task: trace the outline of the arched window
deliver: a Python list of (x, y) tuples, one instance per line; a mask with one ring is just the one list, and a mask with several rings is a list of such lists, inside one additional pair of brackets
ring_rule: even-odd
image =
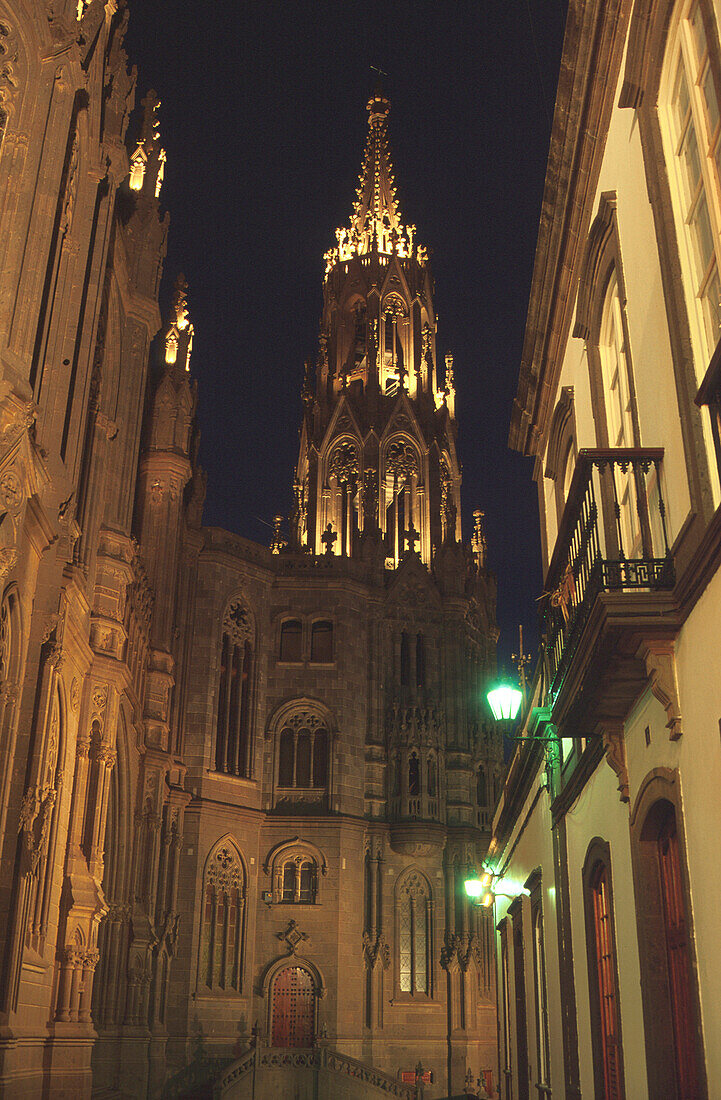
[[(599, 347), (608, 446), (612, 448), (632, 448), (635, 444), (633, 413), (633, 395), (623, 322), (617, 275), (614, 267), (611, 274), (602, 307)], [(630, 465), (626, 471), (614, 469), (612, 475), (615, 480), (615, 493), (620, 512), (622, 551), (626, 557), (633, 556), (638, 548), (641, 533), (633, 469)]]
[(487, 786), (485, 769), (482, 766), (478, 768), (476, 780), (476, 799), (478, 807), (486, 807), (488, 802), (487, 795)]
[(277, 846), (265, 864), (265, 871), (271, 875), (272, 885), (272, 901), (277, 904), (315, 904), (318, 899), (319, 875), (325, 874), (326, 868), (325, 862), (320, 852), (310, 843), (296, 839)]
[(421, 687), (425, 687), (425, 678), (426, 674), (425, 667), (425, 648), (424, 635), (419, 632), (416, 637), (416, 686)]
[(245, 777), (250, 776), (251, 760), (250, 712), (253, 662), (251, 614), (241, 598), (235, 598), (230, 603), (224, 617), (222, 634), (215, 750), (215, 767), (217, 771)]
[(300, 620), (287, 620), (281, 624), (280, 647), (280, 660), (288, 662), (300, 662), (302, 659), (302, 624)]
[(545, 477), (554, 480), (554, 486), (557, 522), (560, 523), (568, 496), (575, 468), (577, 453), (575, 438), (574, 388), (566, 385), (562, 390), (551, 420), (546, 457)]
[(409, 773), (408, 778), (408, 792), (410, 796), (416, 796), (420, 795), (420, 763), (416, 752), (412, 752), (409, 759), (408, 769)]
[(719, 276), (719, 261), (721, 257), (721, 223), (719, 217), (719, 161), (721, 157), (719, 114), (721, 91), (719, 84), (718, 28), (714, 4), (709, 0), (688, 0), (682, 6), (675, 33), (670, 36), (664, 71), (665, 100), (667, 127), (665, 136), (688, 307), (698, 353), (699, 380), (719, 339), (721, 316), (721, 280)]
[(311, 662), (324, 663), (331, 663), (333, 659), (333, 623), (329, 621), (317, 621), (312, 623), (311, 632)]
[(590, 1000), (596, 1095), (604, 1100), (621, 1100), (625, 1097), (617, 966), (610, 858), (610, 849), (606, 842), (595, 839), (589, 847), (583, 871)]
[(313, 710), (302, 707), (292, 711), (282, 723), (278, 736), (277, 793), (276, 802), (290, 808), (294, 806), (299, 810), (311, 803), (319, 806), (324, 802), (329, 778), (329, 731), (326, 722)]
[(419, 871), (411, 870), (403, 877), (398, 886), (396, 900), (397, 915), (398, 973), (398, 986), (401, 993), (410, 996), (432, 996), (432, 989), (430, 960), (433, 956), (432, 947), (432, 913), (430, 885)]
[(218, 843), (207, 859), (203, 881), (203, 911), (198, 981), (198, 987), (221, 993), (240, 992), (242, 985), (242, 956), (245, 896), (245, 877), (239, 854), (233, 843), (227, 839)]
[(434, 756), (429, 756), (427, 760), (427, 794), (429, 798), (435, 798), (436, 794), (436, 764)]

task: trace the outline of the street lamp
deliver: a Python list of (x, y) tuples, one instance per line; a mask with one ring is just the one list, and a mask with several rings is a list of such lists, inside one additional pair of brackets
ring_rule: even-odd
[(518, 714), (524, 695), (520, 689), (507, 682), (502, 682), (497, 685), (487, 692), (487, 699), (495, 721), (514, 721)]

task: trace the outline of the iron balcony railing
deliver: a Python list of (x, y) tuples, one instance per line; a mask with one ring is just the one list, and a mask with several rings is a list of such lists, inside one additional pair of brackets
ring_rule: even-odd
[(550, 694), (555, 697), (566, 673), (596, 598), (601, 591), (659, 590), (672, 588), (675, 582), (674, 566), (669, 547), (665, 504), (662, 491), (662, 449), (634, 449), (582, 450), (578, 455), (541, 601), (541, 632), (549, 664)]

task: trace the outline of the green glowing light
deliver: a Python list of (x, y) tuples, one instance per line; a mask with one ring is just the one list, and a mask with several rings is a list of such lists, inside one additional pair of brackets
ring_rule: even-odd
[(494, 717), (498, 721), (509, 721), (515, 720), (522, 702), (522, 693), (520, 689), (505, 683), (496, 686), (487, 693), (488, 702)]
[(477, 898), (481, 896), (484, 890), (484, 886), (481, 879), (474, 877), (465, 880), (464, 885), (467, 896), (471, 898)]

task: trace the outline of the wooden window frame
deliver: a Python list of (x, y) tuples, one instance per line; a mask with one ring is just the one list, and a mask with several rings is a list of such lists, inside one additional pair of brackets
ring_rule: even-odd
[[(622, 1020), (615, 927), (615, 918), (610, 845), (599, 837), (595, 837), (588, 846), (582, 874), (586, 938), (590, 1009), (594, 1073), (594, 1090), (596, 1100), (625, 1100), (625, 1090)], [(606, 1066), (610, 1073), (611, 1063), (607, 1056), (601, 1004), (602, 990), (610, 982), (612, 986), (617, 1024), (616, 1040), (618, 1055), (617, 1071), (618, 1075), (618, 1090), (610, 1092), (607, 1088), (607, 1075), (604, 1071)], [(595, 888), (600, 873), (604, 876), (608, 903), (608, 943), (611, 959), (610, 973), (599, 974), (598, 959), (597, 914), (595, 903)]]

